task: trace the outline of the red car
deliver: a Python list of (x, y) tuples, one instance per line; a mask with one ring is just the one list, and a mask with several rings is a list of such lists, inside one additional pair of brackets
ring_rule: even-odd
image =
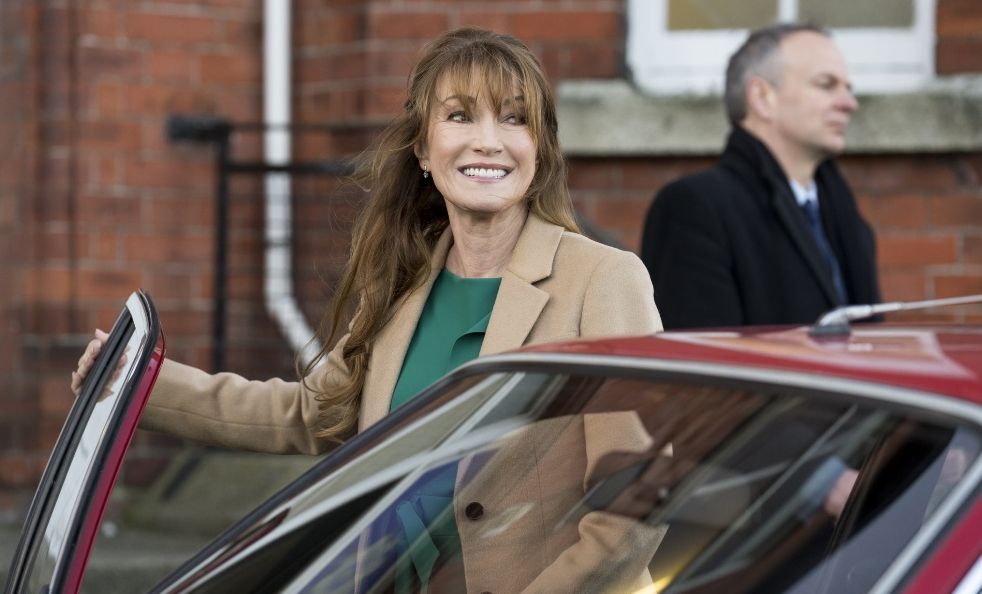
[[(154, 592), (384, 592), (397, 591), (476, 592), (842, 593), (879, 592), (979, 594), (982, 581), (982, 329), (973, 326), (839, 325), (834, 326), (675, 333), (544, 346), (474, 361), (447, 376), (397, 412), (332, 453), (152, 587)], [(163, 351), (148, 299), (134, 296), (129, 305), (146, 323), (114, 339), (132, 349), (123, 378), (109, 377), (117, 365), (109, 348), (99, 377), (91, 381), (72, 415), (98, 425), (99, 444), (77, 437), (90, 431), (69, 423), (38, 492), (8, 580), (7, 592), (76, 592), (83, 583), (85, 563), (104, 501)], [(442, 500), (427, 489), (449, 479), (450, 495)], [(458, 537), (456, 549), (434, 544), (449, 535)]]

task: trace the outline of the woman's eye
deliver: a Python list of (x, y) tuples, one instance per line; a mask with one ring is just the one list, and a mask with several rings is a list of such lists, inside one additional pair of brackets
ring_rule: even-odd
[(523, 114), (513, 113), (506, 116), (503, 121), (506, 123), (516, 125), (524, 125), (527, 123), (526, 118)]
[(467, 114), (463, 111), (456, 111), (451, 113), (447, 117), (448, 121), (457, 122), (467, 122)]

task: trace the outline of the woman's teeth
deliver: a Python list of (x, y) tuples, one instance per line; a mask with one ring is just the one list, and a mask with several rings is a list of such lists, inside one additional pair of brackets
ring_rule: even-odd
[(493, 179), (504, 177), (507, 172), (502, 169), (470, 168), (464, 168), (463, 171), (464, 175), (471, 177), (477, 177)]

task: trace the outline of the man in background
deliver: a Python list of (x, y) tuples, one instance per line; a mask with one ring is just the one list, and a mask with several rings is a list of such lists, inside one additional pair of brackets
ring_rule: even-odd
[(843, 151), (849, 118), (857, 108), (844, 57), (825, 31), (812, 25), (782, 24), (755, 30), (731, 58), (726, 71), (725, 106), (732, 130), (718, 165), (674, 182), (658, 192), (646, 218), (640, 254), (654, 281), (655, 297), (666, 328), (810, 323), (837, 305), (879, 302), (873, 232), (859, 214), (853, 195), (831, 158)]

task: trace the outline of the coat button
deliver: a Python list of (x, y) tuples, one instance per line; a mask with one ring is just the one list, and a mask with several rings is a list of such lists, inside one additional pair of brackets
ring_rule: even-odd
[(470, 502), (465, 508), (464, 513), (467, 518), (471, 520), (477, 520), (482, 517), (484, 512), (483, 507), (480, 503), (476, 502)]

